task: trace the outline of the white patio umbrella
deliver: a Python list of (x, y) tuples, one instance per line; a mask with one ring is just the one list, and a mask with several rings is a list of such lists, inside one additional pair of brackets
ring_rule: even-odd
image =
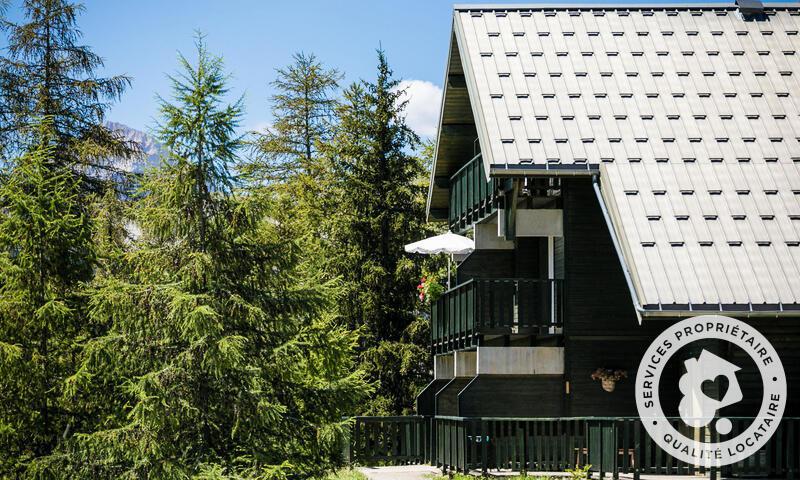
[(407, 253), (416, 253), (430, 255), (445, 253), (450, 255), (448, 258), (448, 274), (447, 287), (450, 288), (450, 265), (453, 255), (462, 255), (470, 253), (474, 250), (474, 241), (466, 237), (448, 232), (447, 233), (427, 238), (404, 246)]

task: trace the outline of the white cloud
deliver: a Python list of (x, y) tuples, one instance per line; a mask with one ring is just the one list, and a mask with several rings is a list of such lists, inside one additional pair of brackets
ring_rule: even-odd
[(246, 130), (249, 131), (253, 131), (261, 133), (265, 132), (272, 127), (272, 123), (267, 121), (260, 121), (255, 123), (252, 126)]
[(423, 138), (431, 138), (435, 135), (438, 124), (442, 93), (442, 89), (431, 82), (422, 80), (402, 80), (397, 88), (406, 89), (406, 97), (408, 104), (405, 112), (407, 125)]

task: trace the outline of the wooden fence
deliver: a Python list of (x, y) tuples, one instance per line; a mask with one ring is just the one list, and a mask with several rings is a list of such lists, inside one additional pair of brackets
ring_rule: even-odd
[[(681, 462), (661, 450), (649, 436), (638, 418), (535, 418), (395, 417), (358, 417), (355, 423), (352, 459), (358, 463), (375, 464), (429, 463), (450, 471), (468, 472), (472, 471), (511, 470), (523, 472), (557, 472), (591, 463), (593, 471), (616, 478), (621, 474), (631, 474), (636, 479), (642, 474), (691, 475), (708, 473), (713, 479), (720, 475), (727, 477), (768, 476), (793, 479), (800, 471), (800, 418), (784, 418), (777, 432), (759, 452), (742, 462), (710, 470)], [(672, 419), (673, 425), (687, 436), (705, 441), (719, 441), (708, 428), (694, 429), (679, 425), (679, 420)], [(733, 419), (734, 426), (733, 435), (745, 429), (751, 419)]]
[(394, 465), (432, 463), (429, 434), (431, 430), (430, 424), (433, 419), (420, 416), (397, 416), (393, 417), (355, 417), (350, 437), (349, 452), (349, 462), (367, 465)]

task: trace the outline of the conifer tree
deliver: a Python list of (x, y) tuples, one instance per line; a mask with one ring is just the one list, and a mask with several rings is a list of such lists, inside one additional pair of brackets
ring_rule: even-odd
[(270, 85), (277, 91), (271, 98), (273, 122), (271, 127), (257, 135), (255, 143), (258, 160), (250, 167), (256, 169), (260, 179), (265, 182), (284, 181), (298, 174), (313, 174), (320, 168), (317, 161), (318, 145), (329, 140), (331, 136), (337, 102), (333, 95), (337, 89), (342, 76), (338, 70), (326, 68), (313, 54), (298, 53), (293, 56), (293, 63), (287, 67), (277, 69), (277, 77)]
[(306, 478), (330, 468), (336, 461), (337, 439), (343, 427), (342, 416), (353, 409), (370, 391), (351, 355), (358, 337), (340, 326), (325, 311), (330, 308), (329, 286), (299, 270), (295, 245), (281, 237), (280, 227), (270, 218), (270, 206), (258, 195), (250, 195), (231, 173), (238, 169), (241, 140), (236, 133), (241, 111), (240, 103), (225, 104), (227, 78), (221, 59), (208, 53), (201, 36), (197, 42), (197, 63), (180, 56), (181, 73), (173, 77), (173, 99), (162, 100), (160, 136), (172, 155), (160, 167), (146, 175), (132, 211), (142, 235), (124, 256), (122, 269), (98, 277), (90, 301), (92, 322), (108, 329), (85, 344), (80, 370), (67, 382), (66, 398), (96, 407), (94, 415), (105, 419), (102, 428), (77, 434), (59, 453), (40, 463), (40, 472), (70, 478)]
[(257, 133), (253, 143), (255, 157), (243, 168), (249, 179), (262, 187), (262, 193), (269, 195), (276, 202), (275, 219), (289, 236), (297, 240), (303, 263), (310, 269), (326, 275), (324, 267), (325, 260), (320, 250), (323, 239), (322, 228), (330, 182), (330, 165), (319, 153), (319, 148), (331, 138), (335, 124), (336, 93), (341, 75), (336, 69), (327, 68), (312, 54), (294, 54), (292, 65), (277, 70), (277, 77), (270, 85), (277, 91), (271, 98), (273, 124), (267, 131)]
[(341, 75), (337, 70), (327, 68), (312, 54), (299, 53), (294, 55), (292, 65), (277, 69), (277, 77), (271, 84), (276, 91), (271, 97), (273, 124), (264, 132), (257, 133), (253, 144), (255, 157), (245, 168), (249, 178), (263, 186), (268, 193), (280, 203), (281, 208), (276, 210), (276, 219), (289, 236), (298, 239), (304, 251), (304, 259), (309, 263), (318, 263), (320, 234), (330, 166), (319, 153), (320, 146), (329, 141), (333, 133), (335, 122), (336, 92)]
[(427, 346), (414, 346), (409, 341), (408, 327), (415, 321), (416, 302), (415, 289), (420, 277), (419, 263), (411, 260), (404, 252), (403, 246), (424, 236), (424, 187), (418, 180), (425, 175), (421, 161), (413, 153), (419, 142), (417, 135), (406, 125), (403, 113), (406, 105), (403, 91), (398, 88), (399, 81), (393, 77), (384, 53), (379, 50), (377, 79), (373, 82), (361, 81), (350, 86), (344, 93), (344, 100), (338, 110), (338, 126), (335, 137), (325, 151), (333, 166), (333, 185), (331, 205), (336, 209), (326, 216), (330, 239), (327, 255), (331, 266), (344, 281), (346, 293), (339, 309), (352, 328), (364, 327), (363, 359), (372, 378), (379, 381), (379, 394), (369, 409), (370, 413), (398, 413), (409, 407), (414, 398), (408, 383), (418, 378), (419, 365), (427, 358), (424, 353)]
[(61, 401), (63, 382), (74, 368), (76, 350), (75, 339), (85, 335), (81, 312), (82, 298), (76, 294), (78, 284), (91, 278), (94, 256), (88, 212), (80, 197), (81, 184), (70, 171), (55, 164), (57, 140), (51, 136), (50, 119), (46, 119), (36, 130), (37, 144), (10, 165), (0, 186), (3, 214), (0, 218), (0, 477), (9, 477), (24, 474), (28, 463), (51, 452), (61, 439), (80, 426), (81, 419), (75, 417)]
[(103, 60), (87, 46), (80, 44), (81, 33), (77, 26), (77, 18), (84, 7), (66, 0), (25, 0), (22, 5), (25, 18), (24, 23), (2, 22), (2, 27), (8, 34), (7, 57), (0, 57), (0, 143), (13, 152), (23, 151), (38, 140), (30, 134), (40, 118), (51, 118), (49, 125), (55, 146), (53, 154), (55, 164), (71, 168), (83, 177), (81, 184), (83, 191), (96, 191), (106, 186), (110, 177), (120, 180), (120, 174), (109, 159), (116, 157), (129, 157), (135, 153), (134, 146), (121, 140), (116, 134), (103, 126), (104, 114), (111, 102), (118, 99), (131, 82), (127, 76), (98, 77), (94, 72), (103, 66)]

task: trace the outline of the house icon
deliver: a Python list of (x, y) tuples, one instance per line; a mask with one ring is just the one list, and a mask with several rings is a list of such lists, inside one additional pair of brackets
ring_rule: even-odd
[[(691, 358), (685, 361), (686, 373), (679, 379), (679, 388), (683, 396), (679, 406), (679, 414), (684, 423), (693, 427), (703, 427), (711, 423), (720, 409), (738, 402), (743, 399), (742, 391), (735, 374), (742, 368), (704, 349), (697, 358)], [(711, 398), (702, 391), (702, 384), (707, 381), (714, 381), (719, 377), (725, 377), (728, 382), (728, 386), (722, 399)], [(720, 433), (724, 434), (730, 432), (730, 421), (725, 421), (717, 426)]]

